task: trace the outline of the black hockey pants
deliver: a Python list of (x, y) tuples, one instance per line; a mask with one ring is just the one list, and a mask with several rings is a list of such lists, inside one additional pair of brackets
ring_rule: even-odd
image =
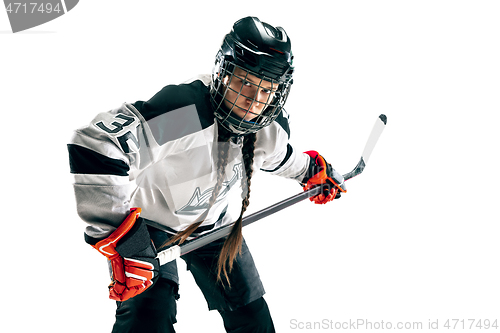
[[(116, 312), (116, 321), (113, 329), (113, 333), (122, 333), (126, 332), (135, 333), (166, 333), (175, 332), (174, 325), (176, 322), (175, 286), (170, 283), (166, 280), (162, 279), (155, 284), (150, 291), (146, 292), (120, 304), (119, 305)], [(272, 320), (265, 300), (261, 297), (247, 305), (239, 308), (233, 311), (219, 311), (223, 319), (226, 332), (257, 333), (268, 333), (275, 332)], [(217, 330), (217, 327), (212, 327), (210, 331)]]
[[(204, 295), (210, 310), (218, 310), (224, 322), (224, 326), (227, 332), (254, 333), (273, 333), (275, 330), (267, 304), (263, 298), (264, 290), (249, 250), (243, 241), (242, 253), (237, 258), (230, 274), (231, 288), (225, 288), (216, 281), (215, 271), (216, 259), (224, 240), (219, 240), (192, 252), (182, 257)], [(144, 333), (175, 332), (173, 324), (176, 323), (176, 301), (179, 297), (178, 292), (178, 278), (176, 261), (161, 266), (159, 278), (150, 289), (124, 302), (117, 302), (116, 319), (113, 329), (113, 333), (137, 332)], [(169, 237), (163, 232), (151, 229), (150, 234), (153, 241), (157, 246), (165, 241)]]

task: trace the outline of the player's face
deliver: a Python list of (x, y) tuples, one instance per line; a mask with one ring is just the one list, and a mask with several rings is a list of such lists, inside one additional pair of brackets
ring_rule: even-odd
[(240, 68), (236, 67), (232, 76), (226, 76), (223, 81), (223, 82), (227, 89), (224, 102), (227, 107), (238, 116), (243, 119), (248, 121), (261, 114), (267, 105), (272, 101), (278, 87), (276, 83), (269, 82), (255, 76)]

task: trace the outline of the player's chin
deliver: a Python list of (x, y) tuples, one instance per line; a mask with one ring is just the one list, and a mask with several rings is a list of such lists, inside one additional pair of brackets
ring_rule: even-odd
[(258, 115), (254, 114), (250, 114), (250, 113), (246, 115), (243, 119), (246, 121), (252, 121), (257, 118)]
[(246, 121), (251, 121), (256, 118), (259, 114), (254, 111), (246, 109), (239, 108), (239, 109), (233, 111), (238, 117)]

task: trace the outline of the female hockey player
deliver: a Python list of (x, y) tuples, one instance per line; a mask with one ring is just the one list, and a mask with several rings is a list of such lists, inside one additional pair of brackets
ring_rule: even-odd
[[(77, 130), (68, 146), (78, 213), (87, 224), (84, 240), (108, 258), (112, 279), (109, 289), (110, 298), (117, 301), (116, 320), (112, 332), (174, 332), (179, 283), (176, 262), (172, 261), (160, 267), (157, 258), (157, 250), (235, 222), (230, 235), (181, 257), (186, 263), (206, 299), (210, 310), (217, 309), (221, 315), (227, 332), (274, 332), (273, 322), (263, 295), (264, 290), (249, 250), (242, 236), (241, 219), (249, 203), (251, 178), (254, 171), (259, 170), (295, 180), (305, 187), (327, 184), (325, 191), (312, 199), (316, 203), (325, 203), (337, 197), (345, 190), (343, 178), (315, 151), (298, 153), (288, 144), (289, 128), (283, 108), (291, 87), (293, 69), (290, 39), (282, 28), (269, 25), (254, 17), (246, 17), (236, 22), (224, 39), (217, 56), (212, 75), (201, 76), (181, 85), (168, 85), (147, 101), (138, 101), (98, 115), (89, 125)], [(242, 192), (241, 216), (234, 220), (227, 211), (229, 194), (236, 190)]]

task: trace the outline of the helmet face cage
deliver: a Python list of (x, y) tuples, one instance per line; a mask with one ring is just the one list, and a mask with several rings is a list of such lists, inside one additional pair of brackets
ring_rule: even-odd
[[(219, 54), (213, 72), (211, 86), (211, 102), (214, 109), (214, 113), (220, 125), (229, 131), (237, 135), (243, 135), (256, 132), (261, 129), (269, 125), (278, 117), (282, 110), (289, 93), (291, 82), (290, 78), (279, 81), (248, 70), (229, 61), (224, 56)], [(260, 106), (261, 111), (260, 114), (251, 112), (252, 106)], [(245, 108), (236, 105), (236, 101), (245, 101)], [(237, 74), (234, 72), (239, 69)], [(267, 97), (261, 97), (267, 95)]]

